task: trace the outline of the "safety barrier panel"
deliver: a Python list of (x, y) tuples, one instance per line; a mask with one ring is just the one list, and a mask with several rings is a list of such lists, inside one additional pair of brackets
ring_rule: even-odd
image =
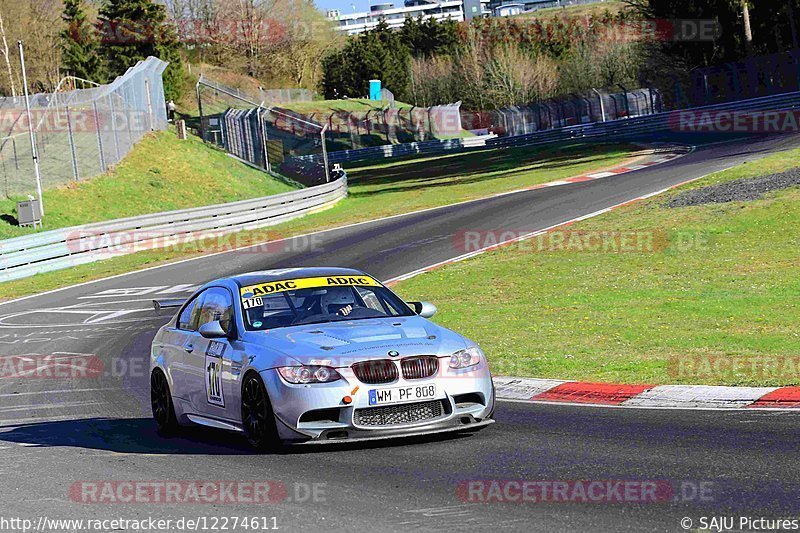
[(326, 184), (266, 197), (223, 204), (146, 215), (54, 230), (0, 241), (0, 282), (27, 277), (39, 273), (57, 270), (148, 249), (164, 248), (198, 240), (212, 238), (231, 233), (270, 226), (331, 206), (347, 195), (347, 178), (343, 177)]

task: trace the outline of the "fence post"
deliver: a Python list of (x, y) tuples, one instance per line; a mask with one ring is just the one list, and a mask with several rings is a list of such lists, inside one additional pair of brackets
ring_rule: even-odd
[(597, 90), (597, 89), (593, 88), (591, 90), (595, 93), (597, 94), (600, 105), (601, 117), (601, 121), (604, 122), (606, 121), (606, 118), (604, 105), (601, 93)]
[(15, 167), (16, 170), (19, 171), (19, 167), (18, 156), (17, 152), (15, 139), (12, 137), (12, 145), (14, 157)]
[(73, 174), (75, 181), (79, 180), (78, 164), (77, 159), (72, 126), (71, 121), (71, 117), (69, 105), (65, 107), (67, 123), (69, 140), (72, 159)]
[(199, 131), (201, 140), (205, 141), (205, 133), (203, 117), (202, 101), (200, 89), (200, 81), (202, 81), (202, 75), (199, 82), (197, 82), (196, 87), (196, 95), (198, 104), (199, 124)]
[(114, 106), (113, 101), (113, 92), (108, 97), (109, 99), (111, 115), (111, 120), (114, 140), (115, 146), (115, 150), (117, 158), (116, 160), (118, 163), (121, 159), (118, 134), (116, 124), (116, 118)]
[(148, 114), (148, 122), (149, 130), (154, 132), (153, 123), (153, 113), (151, 97), (149, 83), (149, 79), (146, 78), (144, 81), (146, 102)]
[(259, 118), (261, 123), (262, 135), (262, 139), (264, 155), (265, 167), (268, 172), (271, 172), (271, 167), (268, 154), (268, 139), (267, 126), (265, 117), (266, 113), (266, 109), (264, 114), (259, 113)]
[(100, 162), (101, 172), (105, 172), (107, 167), (106, 166), (105, 159), (103, 151), (103, 147), (101, 129), (98, 110), (97, 109), (97, 103), (95, 100), (92, 105), (95, 119), (95, 128), (97, 133), (97, 137), (99, 157)]
[(625, 109), (627, 116), (626, 118), (630, 118), (631, 113), (630, 112), (630, 105), (628, 99), (628, 91), (623, 85), (619, 84), (617, 84), (619, 87), (623, 89), (623, 96), (625, 104)]
[(28, 90), (28, 85), (22, 40), (18, 40), (18, 45), (23, 81), (23, 88), (27, 117), (30, 142), (38, 196), (40, 210), (40, 214), (44, 216), (44, 204), (42, 196), (42, 184), (39, 166), (38, 153), (31, 114)]
[(321, 138), (323, 154), (324, 167), (326, 179), (326, 183), (330, 181), (330, 179), (327, 149), (325, 143), (325, 133), (328, 128), (328, 124), (325, 124), (321, 131)]

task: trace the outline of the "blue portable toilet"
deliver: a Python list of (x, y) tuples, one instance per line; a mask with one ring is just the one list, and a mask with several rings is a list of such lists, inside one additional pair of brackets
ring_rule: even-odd
[(381, 80), (377, 79), (369, 80), (369, 100), (381, 100)]

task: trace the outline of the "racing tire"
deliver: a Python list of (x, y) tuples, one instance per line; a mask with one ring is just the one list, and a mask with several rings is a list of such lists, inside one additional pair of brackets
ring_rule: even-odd
[(173, 402), (167, 379), (163, 371), (157, 368), (151, 373), (151, 405), (153, 417), (158, 427), (159, 432), (165, 435), (172, 435), (178, 430), (178, 424)]
[(494, 419), (494, 417), (496, 406), (497, 401), (496, 394), (496, 388), (494, 382), (492, 378), (492, 407), (490, 412), (487, 416), (486, 418), (490, 419)]
[(245, 378), (242, 388), (241, 412), (242, 416), (242, 427), (249, 443), (255, 449), (259, 451), (274, 451), (279, 448), (281, 443), (278, 433), (275, 417), (267, 391), (261, 378), (257, 373), (251, 372)]

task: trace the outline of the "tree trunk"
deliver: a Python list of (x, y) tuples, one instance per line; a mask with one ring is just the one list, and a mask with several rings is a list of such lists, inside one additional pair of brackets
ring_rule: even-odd
[(10, 86), (12, 94), (12, 97), (16, 97), (16, 86), (14, 82), (14, 78), (10, 62), (9, 54), (9, 50), (3, 23), (2, 14), (0, 14), (0, 37), (2, 41), (2, 48), (0, 51), (3, 54), (6, 65)]
[(749, 57), (753, 55), (752, 44), (752, 32), (751, 28), (749, 12), (749, 8), (746, 0), (742, 0), (742, 10), (744, 26), (745, 40), (746, 51), (748, 56)]

